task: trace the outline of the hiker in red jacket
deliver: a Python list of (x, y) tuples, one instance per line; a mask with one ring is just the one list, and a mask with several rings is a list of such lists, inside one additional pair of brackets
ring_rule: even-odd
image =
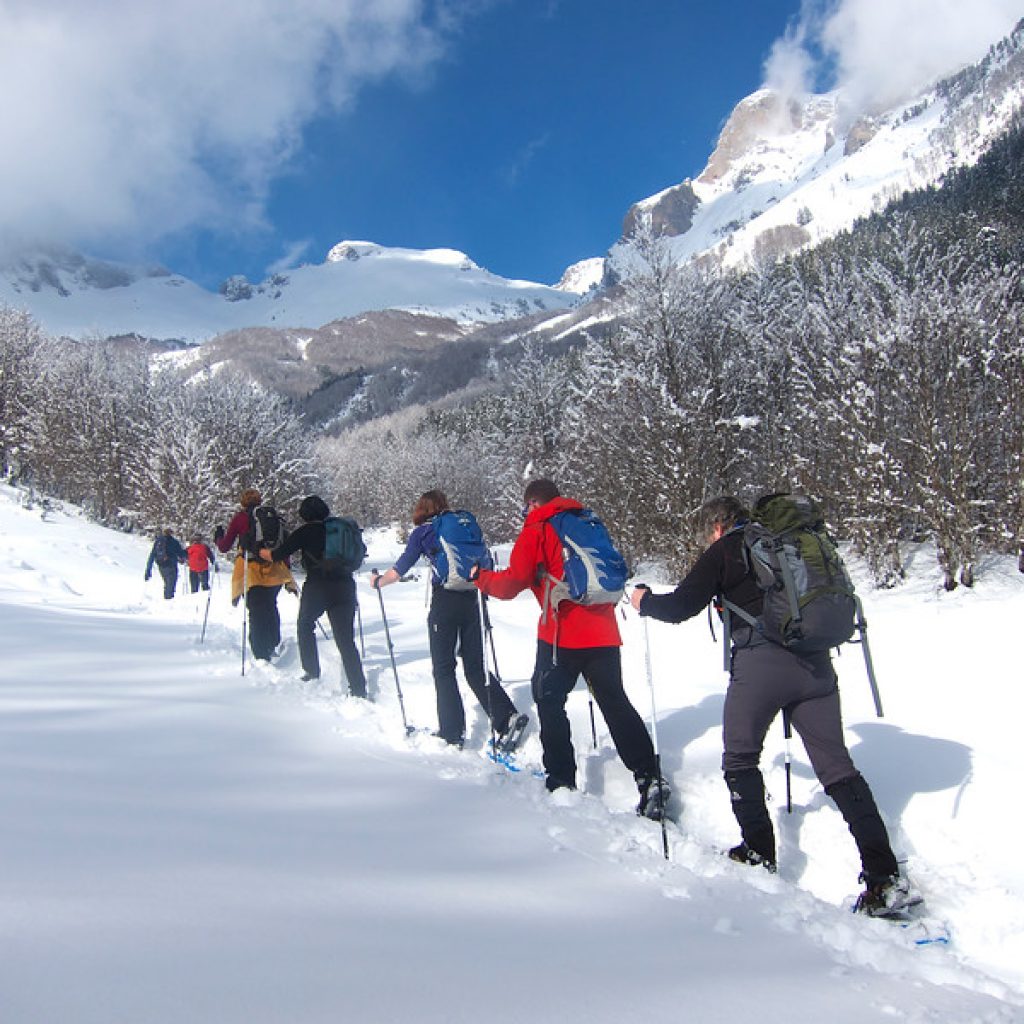
[(216, 563), (214, 554), (211, 548), (203, 541), (201, 536), (195, 535), (186, 550), (187, 561), (189, 569), (190, 587), (191, 593), (197, 593), (200, 589), (209, 591), (209, 574), (211, 562), (216, 572)]
[(532, 480), (524, 492), (526, 520), (512, 551), (506, 571), (478, 570), (473, 579), (485, 594), (500, 599), (510, 599), (530, 588), (544, 611), (538, 622), (538, 641), (532, 688), (538, 712), (547, 790), (576, 789), (576, 765), (569, 720), (565, 710), (566, 700), (582, 674), (604, 716), (619, 756), (634, 775), (640, 794), (638, 813), (657, 818), (670, 796), (666, 781), (658, 777), (653, 744), (642, 719), (624, 692), (621, 667), (621, 641), (613, 604), (581, 605), (565, 599), (554, 607), (547, 607), (550, 589), (546, 577), (564, 578), (561, 542), (549, 520), (559, 512), (584, 508), (579, 502), (560, 496), (556, 485), (549, 479)]

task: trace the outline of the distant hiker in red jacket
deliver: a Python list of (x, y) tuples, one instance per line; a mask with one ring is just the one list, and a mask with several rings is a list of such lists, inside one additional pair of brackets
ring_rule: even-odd
[[(644, 722), (625, 694), (622, 681), (620, 639), (614, 604), (583, 605), (564, 599), (555, 609), (547, 609), (539, 620), (536, 661), (532, 679), (533, 696), (537, 705), (547, 790), (576, 789), (576, 762), (565, 705), (581, 674), (585, 679), (605, 719), (617, 751), (624, 764), (633, 772), (641, 796), (637, 812), (655, 818), (669, 797), (668, 784), (657, 776), (655, 752)], [(543, 609), (548, 599), (547, 574), (560, 581), (564, 576), (561, 542), (549, 520), (559, 512), (584, 508), (579, 502), (560, 496), (556, 485), (549, 479), (532, 480), (524, 492), (526, 520), (511, 553), (508, 569), (502, 571), (480, 570), (475, 576), (476, 585), (487, 595), (500, 599), (512, 599), (524, 590), (531, 589)]]
[(202, 539), (201, 535), (195, 535), (186, 550), (187, 560), (189, 568), (190, 588), (192, 594), (201, 590), (209, 590), (209, 573), (211, 562), (216, 572), (216, 563), (213, 551)]

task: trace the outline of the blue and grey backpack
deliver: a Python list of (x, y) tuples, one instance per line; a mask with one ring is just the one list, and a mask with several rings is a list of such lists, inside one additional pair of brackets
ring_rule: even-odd
[(472, 513), (464, 510), (447, 510), (436, 515), (432, 521), (438, 546), (431, 558), (434, 572), (441, 585), (447, 590), (473, 590), (474, 586), (469, 579), (469, 574), (474, 565), (484, 569), (492, 569), (493, 562), (478, 523)]
[(546, 520), (555, 531), (561, 544), (564, 568), (564, 580), (552, 582), (548, 602), (555, 609), (560, 601), (567, 600), (583, 605), (617, 604), (623, 596), (629, 571), (624, 558), (614, 545), (604, 524), (594, 512), (588, 509), (563, 511)]

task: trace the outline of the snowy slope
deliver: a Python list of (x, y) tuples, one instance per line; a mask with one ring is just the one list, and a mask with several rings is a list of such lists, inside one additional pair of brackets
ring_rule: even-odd
[(0, 303), (28, 310), (47, 332), (78, 338), (136, 333), (151, 338), (199, 341), (233, 329), (260, 326), (316, 328), (331, 321), (373, 310), (389, 308), (432, 313), (465, 322), (485, 322), (570, 307), (578, 297), (573, 293), (529, 282), (503, 279), (476, 265), (462, 253), (447, 249), (418, 250), (382, 247), (368, 242), (343, 242), (333, 248), (323, 264), (305, 265), (252, 286), (243, 278), (231, 278), (217, 295), (178, 275), (86, 260), (75, 252), (42, 253), (0, 270)]
[[(4, 828), (0, 902), (0, 1011), (5, 1024), (211, 1021), (232, 1022), (607, 1022), (664, 1020), (788, 1022), (1017, 1021), (1024, 1019), (1024, 875), (1015, 840), (1017, 730), (1023, 703), (1012, 651), (994, 639), (1011, 634), (1024, 609), (1024, 579), (1002, 562), (991, 564), (976, 592), (945, 595), (922, 573), (896, 594), (865, 594), (888, 718), (876, 722), (855, 651), (841, 658), (846, 717), (854, 750), (933, 913), (950, 921), (954, 944), (912, 949), (897, 928), (851, 916), (841, 904), (856, 888), (852, 846), (839, 818), (796, 757), (795, 814), (783, 813), (780, 736), (773, 735), (764, 759), (782, 839), (777, 877), (729, 863), (718, 851), (735, 838), (718, 767), (722, 682), (719, 653), (701, 620), (685, 628), (650, 623), (660, 746), (679, 798), (668, 863), (661, 856), (659, 828), (632, 815), (635, 793), (601, 726), (591, 750), (585, 690), (570, 700), (584, 793), (552, 798), (528, 771), (513, 776), (483, 760), (484, 722), (473, 706), (467, 751), (450, 753), (427, 735), (405, 740), (376, 595), (359, 579), (372, 705), (333, 693), (340, 669), (334, 646), (321, 641), (326, 677), (319, 689), (301, 684), (292, 633), (295, 600), (281, 595), (286, 642), (276, 664), (240, 672), (240, 618), (216, 576), (205, 643), (198, 643), (205, 602), (186, 596), (164, 603), (157, 582), (142, 583), (147, 543), (90, 525), (71, 512), (21, 508), (17, 491), (0, 489), (0, 593), (6, 645), (0, 676), (0, 807)], [(435, 726), (421, 584), (384, 592), (409, 721)], [(499, 662), (512, 695), (526, 709), (536, 607), (524, 598), (492, 606)], [(628, 689), (645, 716), (650, 712), (641, 624), (631, 614), (624, 624)], [(368, 565), (387, 566), (399, 549), (393, 537), (376, 535)], [(523, 761), (536, 761), (539, 741), (530, 735)]]

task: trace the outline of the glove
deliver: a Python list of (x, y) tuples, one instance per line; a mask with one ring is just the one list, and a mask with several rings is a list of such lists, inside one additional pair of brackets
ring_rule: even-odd
[(214, 531), (213, 535), (215, 542), (220, 540), (225, 536), (226, 531), (223, 525), (218, 525)]
[(285, 584), (285, 588), (287, 592), (295, 596), (298, 596), (299, 592), (297, 585), (291, 582)]

